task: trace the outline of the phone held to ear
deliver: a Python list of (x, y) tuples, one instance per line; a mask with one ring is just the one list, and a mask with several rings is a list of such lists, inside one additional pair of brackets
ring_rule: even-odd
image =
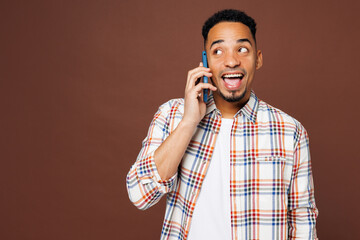
[[(207, 68), (208, 68), (207, 59), (206, 51), (203, 51), (202, 54), (202, 62), (204, 67)], [(208, 95), (208, 90), (206, 89), (204, 89), (203, 92), (203, 100), (206, 104)], [(203, 83), (208, 83), (208, 77), (204, 76), (203, 77)]]

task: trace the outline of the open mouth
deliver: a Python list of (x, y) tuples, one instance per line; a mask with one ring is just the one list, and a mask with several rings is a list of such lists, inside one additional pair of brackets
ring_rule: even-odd
[(230, 73), (222, 75), (222, 79), (223, 79), (225, 83), (225, 87), (229, 89), (230, 90), (234, 90), (240, 87), (241, 81), (244, 77), (244, 74), (242, 73)]

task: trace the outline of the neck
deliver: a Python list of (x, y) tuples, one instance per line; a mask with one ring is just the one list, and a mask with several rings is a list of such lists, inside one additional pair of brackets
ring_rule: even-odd
[(223, 118), (233, 118), (236, 113), (242, 108), (245, 106), (248, 101), (250, 97), (250, 92), (246, 93), (242, 99), (240, 101), (236, 102), (229, 102), (223, 99), (223, 97), (217, 92), (213, 92), (213, 95), (216, 106), (220, 111)]

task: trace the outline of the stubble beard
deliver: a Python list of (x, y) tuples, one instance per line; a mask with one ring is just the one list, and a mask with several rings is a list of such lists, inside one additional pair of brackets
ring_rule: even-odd
[(220, 91), (218, 91), (220, 95), (225, 101), (233, 103), (235, 102), (239, 102), (245, 97), (246, 91), (244, 91), (241, 95), (237, 96), (236, 97), (235, 92), (230, 92), (231, 96), (226, 96)]

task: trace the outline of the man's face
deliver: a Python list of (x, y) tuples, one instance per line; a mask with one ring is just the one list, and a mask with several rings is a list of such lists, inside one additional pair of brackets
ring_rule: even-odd
[(262, 66), (262, 52), (256, 49), (255, 42), (248, 27), (242, 23), (234, 22), (220, 22), (210, 29), (205, 47), (207, 52), (209, 68), (213, 74), (211, 80), (218, 90), (212, 94), (214, 94), (215, 101), (220, 101), (225, 100), (229, 102), (245, 103), (249, 98), (251, 91), (251, 86), (254, 76), (255, 70)]

